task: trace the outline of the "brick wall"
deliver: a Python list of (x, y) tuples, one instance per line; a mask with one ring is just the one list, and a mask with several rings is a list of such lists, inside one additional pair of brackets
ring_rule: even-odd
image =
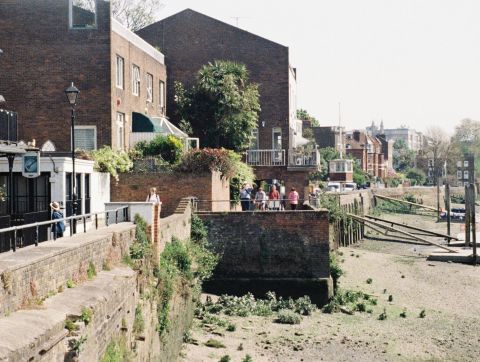
[[(67, 102), (64, 92), (72, 80), (81, 92), (77, 104), (76, 125), (95, 125), (97, 132), (97, 147), (104, 145), (117, 146), (117, 126), (116, 121), (117, 111), (126, 114), (125, 137), (125, 144), (128, 144), (128, 134), (131, 127), (131, 111), (156, 115), (161, 113), (158, 106), (159, 80), (166, 80), (166, 71), (165, 66), (113, 31), (110, 15), (110, 1), (98, 1), (97, 14), (97, 29), (69, 29), (69, 0), (11, 0), (0, 2), (0, 32), (2, 38), (1, 47), (4, 53), (0, 58), (0, 75), (1, 93), (7, 100), (7, 108), (18, 111), (18, 130), (19, 138), (27, 141), (35, 139), (40, 147), (46, 140), (52, 140), (58, 151), (70, 151), (70, 107)], [(125, 90), (120, 89), (115, 86), (116, 54), (121, 55), (125, 60)], [(139, 97), (132, 95), (131, 78), (131, 66), (132, 62), (141, 67), (141, 91)], [(154, 75), (154, 103), (146, 104), (146, 71)]]
[(286, 211), (284, 212), (255, 212), (201, 213), (197, 215), (206, 223), (208, 230), (208, 239), (213, 246), (221, 255), (221, 260), (215, 272), (216, 277), (309, 278), (329, 278), (329, 249), (328, 244), (329, 236), (328, 213), (324, 211)]
[(289, 49), (284, 46), (189, 9), (188, 9), (140, 30), (138, 34), (152, 45), (158, 46), (166, 56), (168, 82), (168, 115), (175, 122), (179, 121), (174, 100), (174, 81), (180, 81), (188, 87), (192, 85), (198, 72), (203, 65), (216, 60), (228, 60), (244, 63), (249, 71), (250, 80), (259, 84), (261, 110), (259, 122), (265, 121), (265, 127), (259, 127), (259, 144), (261, 149), (272, 149), (272, 127), (282, 127), (282, 149), (288, 149), (289, 93)]
[(322, 305), (331, 297), (332, 289), (329, 267), (329, 232), (328, 211), (315, 211), (253, 212), (201, 213), (197, 215), (206, 223), (209, 241), (220, 255), (220, 260), (212, 279), (204, 285), (205, 291), (214, 293), (243, 294), (250, 292), (261, 297), (268, 291), (274, 291), (279, 295), (297, 297), (309, 295), (314, 303)]
[(309, 188), (309, 184), (308, 177), (309, 171), (288, 171), (286, 167), (255, 167), (255, 175), (257, 180), (276, 179), (284, 182), (286, 193), (287, 198), (290, 191), (291, 187), (295, 187), (301, 199), (308, 198)]
[[(132, 173), (120, 174), (119, 182), (111, 181), (111, 202), (136, 201), (145, 201), (150, 187), (156, 187), (162, 202), (162, 209), (161, 216), (164, 217), (173, 214), (182, 198), (191, 196), (196, 197), (200, 200), (208, 200), (198, 203), (202, 210), (225, 211), (229, 211), (229, 203), (223, 200), (229, 200), (229, 181), (221, 178), (219, 173), (215, 172), (208, 174), (168, 173), (162, 174), (158, 173), (152, 174), (136, 174)], [(212, 199), (217, 201), (211, 203)]]

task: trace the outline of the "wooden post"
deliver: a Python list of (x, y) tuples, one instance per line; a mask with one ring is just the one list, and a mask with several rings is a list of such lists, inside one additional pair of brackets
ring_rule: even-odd
[[(450, 185), (447, 183), (445, 186), (445, 207), (447, 215), (447, 234), (450, 235), (451, 233), (451, 204), (450, 189)], [(448, 239), (447, 242), (450, 243), (450, 239)]]
[(471, 236), (470, 227), (470, 196), (469, 187), (467, 184), (465, 187), (465, 216), (465, 247), (469, 247), (470, 245), (470, 234)]
[(473, 265), (477, 265), (477, 259), (476, 238), (476, 216), (475, 203), (476, 195), (475, 188), (475, 184), (472, 183), (468, 186), (470, 186), (470, 192), (471, 208), (470, 206), (471, 214), (472, 236), (473, 261)]

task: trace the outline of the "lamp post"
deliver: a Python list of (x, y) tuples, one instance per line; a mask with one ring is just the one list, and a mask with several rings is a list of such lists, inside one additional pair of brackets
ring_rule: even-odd
[[(76, 216), (77, 206), (76, 183), (75, 164), (75, 111), (75, 107), (77, 100), (80, 91), (75, 87), (73, 81), (71, 84), (65, 91), (68, 101), (71, 107), (71, 147), (72, 169), (71, 185), (72, 195), (72, 216)], [(75, 231), (71, 229), (71, 234)], [(72, 226), (76, 224), (73, 222)]]

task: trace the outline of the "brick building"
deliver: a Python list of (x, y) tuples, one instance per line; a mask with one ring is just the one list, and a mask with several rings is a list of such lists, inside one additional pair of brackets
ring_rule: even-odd
[(112, 18), (109, 1), (95, 0), (91, 8), (78, 6), (76, 0), (11, 0), (0, 2), (0, 13), (3, 19), (0, 23), (1, 45), (5, 54), (0, 59), (0, 89), (7, 101), (7, 106), (19, 112), (18, 131), (19, 139), (28, 140), (35, 139), (40, 147), (49, 139), (57, 151), (70, 151), (70, 109), (63, 90), (73, 81), (81, 91), (77, 105), (75, 144), (77, 148), (92, 149), (106, 145), (121, 149), (128, 148), (130, 132), (135, 115), (162, 116), (166, 110), (165, 97), (166, 71), (163, 54)]
[(174, 99), (174, 81), (180, 81), (188, 88), (192, 85), (200, 68), (207, 63), (217, 60), (227, 60), (244, 63), (249, 71), (250, 81), (259, 84), (261, 111), (253, 145), (246, 155), (246, 161), (255, 167), (257, 178), (266, 180), (271, 179), (284, 180), (286, 187), (295, 186), (299, 188), (306, 185), (308, 172), (317, 169), (319, 164), (319, 157), (317, 149), (307, 149), (299, 146), (305, 141), (302, 137), (302, 122), (296, 118), (296, 69), (289, 64), (289, 48), (189, 9), (188, 9), (139, 30), (137, 34), (154, 46), (159, 48), (166, 56), (167, 74), (169, 81), (167, 87), (167, 114), (174, 123), (178, 121)]
[(382, 144), (380, 140), (375, 137), (373, 137), (362, 131), (354, 130), (345, 134), (345, 147), (347, 155), (352, 155), (357, 161), (362, 170), (373, 177), (382, 178), (386, 177), (387, 167), (382, 150)]

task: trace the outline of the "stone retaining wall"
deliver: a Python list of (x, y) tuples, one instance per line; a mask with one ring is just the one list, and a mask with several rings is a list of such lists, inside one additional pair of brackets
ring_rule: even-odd
[[(320, 304), (324, 303), (330, 295), (329, 242), (329, 232), (328, 211), (315, 211), (250, 212), (210, 213), (199, 213), (198, 216), (204, 221), (208, 231), (208, 239), (215, 249), (222, 257), (215, 271), (213, 280), (206, 284), (206, 288), (224, 288), (229, 287), (238, 288), (238, 293), (250, 291), (260, 294), (272, 289), (281, 294), (295, 296), (309, 294), (314, 301)], [(237, 292), (229, 288), (228, 292)]]

